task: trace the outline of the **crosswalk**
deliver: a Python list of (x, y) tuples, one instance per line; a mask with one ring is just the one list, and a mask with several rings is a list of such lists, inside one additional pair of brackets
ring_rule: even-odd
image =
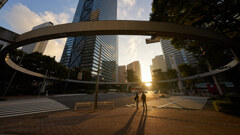
[(24, 115), (39, 113), (55, 111), (65, 110), (69, 109), (69, 108), (62, 104), (51, 99), (47, 98), (39, 98), (35, 99), (28, 99), (12, 101), (8, 101), (0, 102), (0, 118), (10, 117)]
[[(182, 109), (186, 109), (201, 110), (205, 105), (207, 101), (208, 97), (202, 97), (184, 96), (174, 96), (172, 97), (166, 98), (162, 98), (150, 101), (147, 102), (148, 108), (165, 108)], [(130, 108), (132, 107), (136, 107), (136, 104), (130, 104), (125, 106)]]

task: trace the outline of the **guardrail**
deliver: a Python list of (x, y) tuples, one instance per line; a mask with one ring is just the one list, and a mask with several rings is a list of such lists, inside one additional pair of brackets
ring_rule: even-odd
[[(76, 103), (75, 104), (75, 109), (74, 110), (76, 111), (78, 107), (84, 106), (88, 106), (92, 108), (92, 111), (94, 111), (93, 105), (94, 107), (94, 102), (78, 102)], [(108, 106), (106, 105), (112, 106), (112, 109), (116, 108), (115, 107), (115, 102), (113, 101), (102, 101), (98, 102), (98, 105), (101, 106)]]

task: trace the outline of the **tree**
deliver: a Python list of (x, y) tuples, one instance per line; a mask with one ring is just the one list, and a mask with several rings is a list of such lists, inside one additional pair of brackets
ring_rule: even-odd
[[(153, 12), (150, 16), (150, 21), (157, 21), (183, 24), (187, 25), (191, 25), (195, 27), (206, 29), (222, 33), (232, 39), (236, 43), (240, 41), (240, 16), (238, 8), (236, 8), (240, 6), (240, 2), (237, 0), (203, 0), (199, 1), (189, 0), (183, 0), (179, 1), (171, 0), (153, 0), (152, 7)], [(218, 66), (222, 61), (224, 64), (224, 61), (217, 59), (220, 55), (225, 56), (226, 60), (227, 55), (231, 54), (227, 48), (214, 44), (210, 44), (204, 41), (186, 40), (179, 39), (177, 38), (173, 38), (172, 43), (177, 49), (183, 48), (188, 51), (193, 52), (200, 57), (201, 57), (204, 50), (205, 55), (205, 59), (208, 59), (212, 66), (214, 66), (216, 62)]]
[[(180, 72), (182, 77), (186, 77), (191, 76), (197, 74), (197, 71), (195, 67), (192, 67), (192, 66), (185, 63), (180, 65), (179, 64), (178, 68)], [(189, 90), (193, 87), (194, 87), (195, 82), (196, 83), (195, 79), (189, 79), (191, 80), (186, 80), (184, 81), (186, 85), (186, 89), (187, 88), (186, 90)]]
[(182, 77), (186, 77), (197, 74), (196, 70), (197, 69), (188, 64), (184, 63), (185, 64), (180, 64), (178, 67), (178, 68), (180, 72)]
[[(160, 69), (156, 69), (158, 70), (155, 70), (154, 69), (152, 78), (153, 82), (155, 82), (165, 80), (176, 79), (178, 77), (177, 72), (176, 70), (172, 69), (168, 69), (167, 72), (162, 72), (162, 70)], [(177, 83), (175, 82), (165, 82), (167, 83), (153, 83), (153, 88), (158, 89), (162, 90), (160, 91), (165, 91), (165, 92), (170, 89), (176, 89), (177, 87)]]
[(133, 70), (127, 70), (127, 81), (130, 82), (139, 82), (140, 80)]
[[(188, 25), (221, 33), (225, 35), (229, 38), (235, 43), (239, 43), (240, 39), (240, 12), (239, 14), (240, 0), (203, 0), (199, 1), (191, 0), (183, 0), (179, 1), (173, 0), (153, 0), (152, 7), (152, 12), (150, 16), (150, 21), (156, 21), (181, 24)], [(204, 61), (212, 66), (212, 68), (216, 68), (225, 64), (232, 60), (233, 54), (232, 56), (231, 52), (228, 47), (224, 46), (214, 43), (210, 43), (206, 41), (186, 40), (181, 39), (177, 38), (171, 38), (173, 44), (175, 48), (180, 49), (184, 49), (195, 54), (195, 55), (201, 62)], [(233, 50), (234, 50), (238, 57), (240, 57), (240, 46), (231, 46)], [(240, 72), (235, 72), (235, 76), (229, 79), (236, 80), (240, 80), (239, 75), (240, 77)], [(235, 86), (239, 85), (239, 83), (235, 83)]]
[[(48, 76), (52, 76), (62, 78), (66, 78), (67, 76), (68, 71), (65, 66), (61, 65), (61, 64), (56, 62), (55, 59), (48, 56), (44, 56), (40, 53), (37, 53), (27, 54), (17, 49), (10, 52), (10, 57), (17, 65), (23, 56), (24, 53), (24, 57), (20, 65), (21, 66), (29, 70), (43, 74), (45, 74), (48, 69)], [(36, 82), (42, 82), (42, 78), (34, 77), (20, 72), (16, 72), (16, 76), (15, 76), (10, 88), (10, 89), (7, 94), (15, 95), (21, 93), (21, 94), (25, 94), (29, 93), (33, 94), (38, 88), (33, 88), (33, 83)], [(0, 75), (0, 90), (1, 88), (3, 92), (4, 91), (10, 80), (12, 76), (15, 71), (11, 68), (5, 63), (0, 63), (1, 68)]]

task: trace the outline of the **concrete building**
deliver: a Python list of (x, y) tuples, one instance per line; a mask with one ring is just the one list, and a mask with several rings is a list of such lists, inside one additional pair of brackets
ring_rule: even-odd
[(137, 77), (141, 80), (142, 79), (141, 76), (141, 71), (140, 62), (139, 61), (135, 61), (127, 65), (127, 70), (133, 70), (133, 71)]
[(0, 0), (0, 9), (3, 7), (8, 0)]
[(127, 81), (126, 74), (127, 70), (126, 72), (126, 66), (125, 65), (123, 66), (118, 66), (118, 82), (126, 83)]
[(159, 56), (154, 56), (156, 57), (152, 59), (152, 65), (150, 65), (150, 66), (151, 74), (153, 70), (161, 69), (164, 73), (165, 71), (166, 73), (167, 69), (164, 57), (163, 55), (157, 55)]
[[(116, 35), (98, 35), (96, 36), (89, 36), (69, 37), (66, 42), (60, 62), (69, 68), (81, 67), (91, 72), (91, 80), (95, 80), (97, 73), (99, 53), (100, 51), (100, 46), (102, 46), (101, 61), (100, 67), (101, 71), (100, 78), (104, 78), (104, 81), (117, 81), (118, 57), (118, 40)], [(75, 14), (73, 19), (73, 23), (78, 22), (94, 21), (103, 20), (117, 20), (117, 0), (79, 0)]]
[[(22, 51), (23, 51), (29, 54), (29, 53), (38, 52), (43, 54), (46, 48), (48, 41), (40, 41), (42, 42), (33, 43), (22, 47)], [(32, 30), (34, 30), (46, 27), (53, 26), (53, 23), (51, 22), (48, 22), (44, 23), (34, 27), (33, 28)]]
[(171, 44), (171, 40), (165, 40), (161, 39), (160, 41), (162, 46), (163, 53), (166, 63), (167, 70), (168, 69), (176, 69), (178, 65), (185, 63), (190, 65), (192, 66), (196, 66), (198, 62), (191, 52), (186, 51), (183, 49), (179, 50), (175, 49), (173, 45)]

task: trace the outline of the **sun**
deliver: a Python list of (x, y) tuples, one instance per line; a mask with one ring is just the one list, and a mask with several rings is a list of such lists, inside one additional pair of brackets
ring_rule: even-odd
[(148, 87), (152, 85), (152, 83), (146, 83), (144, 84)]
[(145, 69), (142, 73), (142, 82), (151, 82), (152, 80), (152, 79), (150, 71), (146, 70)]

